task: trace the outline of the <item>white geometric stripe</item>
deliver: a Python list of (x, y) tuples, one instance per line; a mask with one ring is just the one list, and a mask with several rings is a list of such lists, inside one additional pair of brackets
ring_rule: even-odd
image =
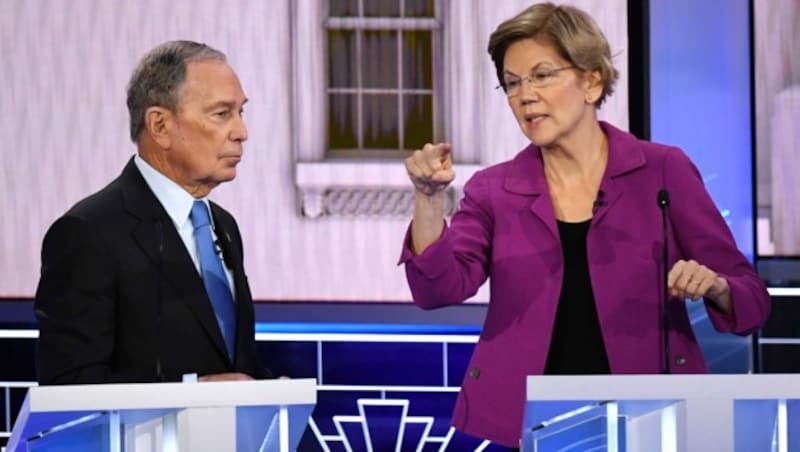
[[(435, 418), (428, 416), (407, 416), (410, 401), (406, 399), (356, 399), (358, 409), (359, 415), (334, 415), (332, 419), (338, 434), (334, 435), (323, 435), (312, 417), (309, 422), (310, 428), (323, 450), (329, 452), (331, 443), (342, 443), (347, 452), (353, 452), (353, 446), (350, 442), (345, 431), (345, 426), (349, 424), (357, 424), (363, 435), (363, 439), (368, 452), (376, 451), (368, 429), (369, 421), (365, 411), (367, 407), (379, 406), (383, 407), (394, 406), (402, 408), (402, 413), (399, 421), (397, 437), (395, 441), (395, 452), (400, 452), (402, 446), (407, 424), (422, 424), (424, 428), (416, 447), (416, 452), (421, 452), (427, 444), (440, 443), (439, 451), (442, 452), (446, 450), (455, 432), (451, 426), (445, 436), (431, 436), (430, 432)], [(484, 450), (492, 443), (484, 441), (474, 450), (478, 452)]]

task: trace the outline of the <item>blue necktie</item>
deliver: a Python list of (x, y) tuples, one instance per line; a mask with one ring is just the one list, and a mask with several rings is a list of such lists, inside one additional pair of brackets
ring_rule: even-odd
[(236, 316), (234, 304), (229, 284), (212, 238), (209, 212), (207, 207), (203, 201), (195, 201), (191, 209), (190, 218), (193, 225), (203, 282), (215, 312), (216, 318), (224, 339), (230, 359), (234, 361), (236, 334)]

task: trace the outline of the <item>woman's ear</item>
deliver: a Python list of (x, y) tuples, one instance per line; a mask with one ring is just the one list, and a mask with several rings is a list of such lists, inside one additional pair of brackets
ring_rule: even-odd
[(154, 106), (147, 109), (145, 113), (145, 126), (146, 132), (151, 136), (152, 140), (158, 144), (161, 148), (168, 149), (171, 145), (171, 138), (169, 123), (173, 116), (171, 111), (163, 107), (158, 106)]
[(603, 89), (603, 82), (602, 77), (599, 71), (592, 71), (585, 76), (584, 83), (585, 99), (586, 103), (595, 104), (602, 95)]

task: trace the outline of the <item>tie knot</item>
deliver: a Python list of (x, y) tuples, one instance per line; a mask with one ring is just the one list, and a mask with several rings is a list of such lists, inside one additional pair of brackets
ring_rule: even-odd
[(194, 201), (190, 214), (190, 219), (195, 229), (200, 228), (204, 226), (210, 225), (210, 218), (208, 210), (204, 202), (202, 201)]

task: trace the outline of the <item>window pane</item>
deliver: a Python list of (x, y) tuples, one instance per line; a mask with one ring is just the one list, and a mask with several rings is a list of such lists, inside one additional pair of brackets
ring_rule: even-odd
[(364, 15), (371, 17), (379, 16), (380, 17), (400, 17), (400, 0), (364, 0)]
[(329, 16), (333, 17), (346, 16), (355, 17), (359, 16), (358, 9), (358, 0), (329, 0)]
[(433, 132), (433, 104), (431, 95), (404, 95), (404, 120), (405, 124), (404, 133), (405, 140), (404, 149), (419, 149), (426, 143), (434, 141)]
[(334, 149), (356, 149), (358, 146), (356, 135), (357, 115), (357, 96), (349, 94), (329, 94), (328, 128), (329, 148)]
[(399, 149), (398, 122), (398, 97), (395, 95), (363, 95), (364, 109), (364, 148), (390, 149)]
[(357, 87), (356, 64), (356, 32), (351, 30), (328, 30), (328, 47), (329, 86), (335, 88), (352, 88)]
[(434, 0), (405, 0), (405, 17), (434, 17)]
[(403, 87), (411, 89), (432, 89), (432, 35), (430, 31), (410, 31), (402, 33), (403, 39)]
[(398, 33), (394, 31), (363, 31), (362, 57), (363, 88), (379, 88), (398, 89), (397, 43)]

